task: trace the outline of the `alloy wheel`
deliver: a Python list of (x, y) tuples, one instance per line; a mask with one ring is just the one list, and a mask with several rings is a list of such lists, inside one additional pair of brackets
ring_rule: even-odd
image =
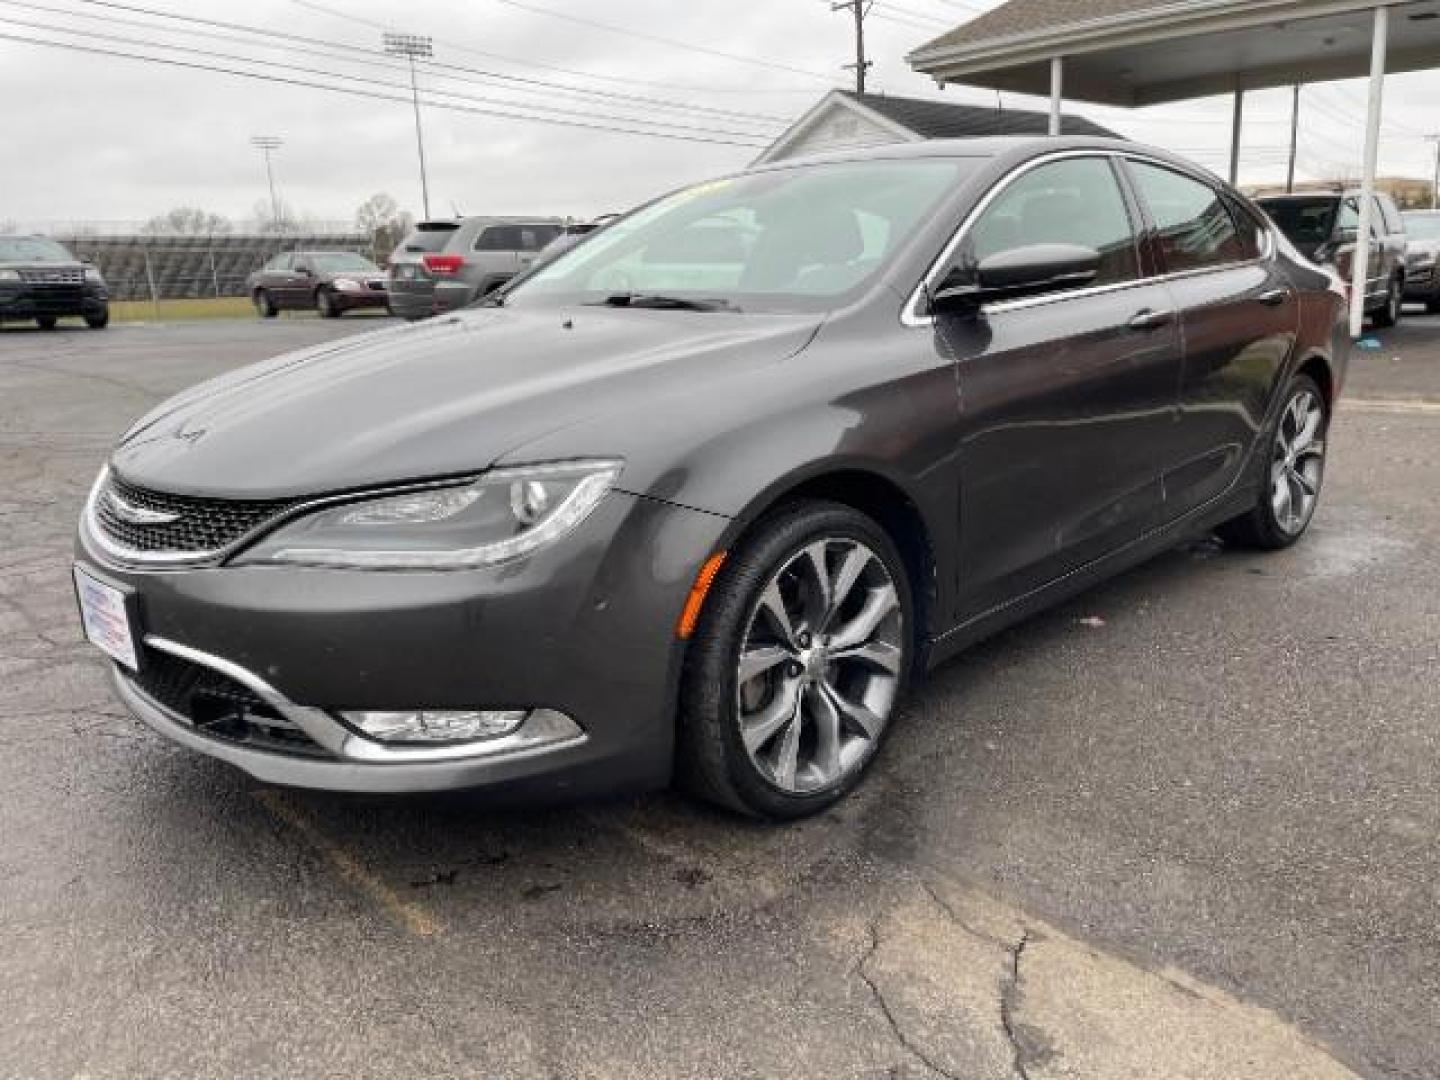
[(1276, 522), (1287, 535), (1296, 536), (1305, 529), (1315, 511), (1323, 478), (1325, 445), (1324, 438), (1324, 408), (1314, 392), (1303, 388), (1292, 398), (1283, 415), (1277, 431), (1271, 470), (1271, 498)]
[(789, 558), (769, 580), (753, 610), (739, 652), (736, 681), (737, 712), (743, 745), (752, 763), (767, 782), (788, 794), (810, 794), (837, 786), (860, 769), (873, 753), (889, 719), (907, 661), (901, 603), (896, 584), (884, 562), (865, 544), (846, 536), (815, 540)]

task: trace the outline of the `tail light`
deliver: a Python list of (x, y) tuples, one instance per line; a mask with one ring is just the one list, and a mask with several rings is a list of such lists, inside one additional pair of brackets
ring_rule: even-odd
[(425, 254), (422, 258), (425, 268), (431, 273), (438, 276), (452, 276), (460, 272), (466, 263), (463, 256), (451, 254)]

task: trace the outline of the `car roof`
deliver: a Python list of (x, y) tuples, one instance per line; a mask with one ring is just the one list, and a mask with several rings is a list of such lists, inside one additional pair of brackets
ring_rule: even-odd
[(548, 224), (565, 225), (565, 218), (541, 215), (531, 216), (511, 215), (495, 216), (478, 215), (444, 219), (433, 219), (417, 222), (413, 228), (417, 230), (426, 229), (457, 228), (472, 224)]
[(867, 161), (902, 160), (944, 157), (990, 160), (1010, 157), (1022, 161), (1025, 157), (1081, 150), (1094, 150), (1131, 153), (1160, 160), (1187, 171), (1204, 174), (1217, 179), (1212, 172), (1190, 159), (1151, 145), (1125, 139), (1088, 136), (992, 136), (976, 138), (932, 139), (842, 150), (766, 163), (746, 171), (754, 173), (778, 170), (798, 165)]

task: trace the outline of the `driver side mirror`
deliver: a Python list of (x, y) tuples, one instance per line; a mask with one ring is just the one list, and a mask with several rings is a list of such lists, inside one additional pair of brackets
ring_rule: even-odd
[(987, 257), (973, 268), (958, 265), (952, 268), (930, 296), (931, 314), (976, 314), (984, 304), (1000, 300), (1017, 299), (1080, 287), (1093, 281), (1098, 273), (1100, 254), (1092, 248), (1069, 244), (1038, 244), (1016, 248)]

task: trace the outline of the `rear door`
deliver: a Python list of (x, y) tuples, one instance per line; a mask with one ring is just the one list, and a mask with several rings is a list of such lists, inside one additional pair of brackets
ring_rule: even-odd
[(1137, 236), (1141, 220), (1108, 154), (1070, 154), (1026, 165), (991, 195), (944, 266), (958, 265), (968, 273), (987, 256), (1033, 244), (1078, 243), (1101, 253), (1100, 274), (1086, 286), (985, 306), (977, 317), (942, 316), (936, 321), (941, 346), (956, 358), (962, 415), (962, 439), (958, 449), (962, 541), (958, 569), (963, 619), (977, 616), (1079, 568), (1154, 527), (1164, 514), (1161, 478), (1173, 464), (1180, 349), (1177, 321), (1168, 290), (1144, 262)]
[(1168, 284), (1179, 311), (1185, 351), (1180, 390), (1180, 459), (1164, 476), (1165, 497), (1172, 514), (1185, 513), (1219, 496), (1236, 481), (1249, 449), (1262, 428), (1276, 380), (1295, 344), (1300, 307), (1296, 293), (1277, 262), (1270, 228), (1240, 202), (1207, 179), (1155, 161), (1130, 158), (1125, 163), (1146, 214), (1149, 239), (1167, 275)]

